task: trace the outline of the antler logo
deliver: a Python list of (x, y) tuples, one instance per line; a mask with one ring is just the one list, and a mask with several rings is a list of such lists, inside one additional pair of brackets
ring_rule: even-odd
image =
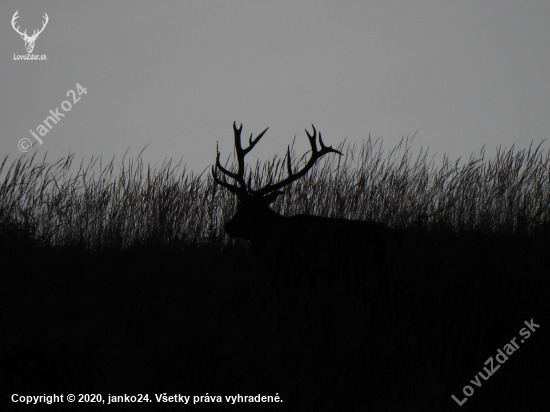
[(25, 45), (27, 53), (32, 53), (35, 45), (35, 42), (40, 33), (43, 31), (47, 24), (49, 19), (48, 14), (44, 13), (45, 20), (41, 29), (37, 31), (34, 29), (32, 36), (27, 36), (27, 29), (22, 33), (19, 29), (20, 26), (15, 26), (17, 18), (19, 17), (17, 10), (11, 19), (12, 26), (15, 31), (20, 34), (23, 40), (25, 41), (26, 45)]

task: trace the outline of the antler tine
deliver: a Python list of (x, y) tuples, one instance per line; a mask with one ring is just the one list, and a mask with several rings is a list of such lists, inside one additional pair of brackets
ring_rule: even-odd
[(243, 149), (241, 144), (241, 140), (242, 122), (239, 129), (236, 126), (236, 122), (234, 122), (233, 129), (234, 127), (235, 147), (237, 154), (238, 166), (238, 170), (237, 174), (229, 175), (233, 178), (238, 182), (241, 187), (246, 188), (246, 185), (244, 177), (245, 167), (245, 163), (244, 159), (247, 154), (251, 151), (260, 140), (269, 128), (267, 128), (262, 132), (254, 139), (252, 132), (249, 139), (249, 146)]
[(244, 157), (242, 148), (241, 144), (241, 140), (242, 122), (239, 129), (236, 126), (235, 120), (233, 125), (234, 133), (234, 144), (236, 152), (238, 163), (238, 170), (237, 174), (231, 173), (230, 177), (231, 177), (237, 181), (242, 188), (245, 184), (244, 179)]
[[(239, 195), (243, 195), (247, 193), (245, 177), (245, 157), (261, 139), (268, 129), (268, 127), (254, 139), (252, 133), (249, 139), (249, 146), (243, 149), (241, 142), (242, 123), (238, 129), (235, 121), (233, 125), (234, 133), (234, 143), (238, 165), (238, 169), (237, 173), (233, 173), (221, 165), (220, 160), (220, 154), (218, 148), (215, 167), (213, 167), (212, 174), (215, 181), (232, 192)], [(227, 176), (235, 180), (239, 185), (233, 185), (227, 182), (225, 176)], [(223, 173), (223, 181), (218, 178), (216, 168)], [(249, 189), (250, 187), (250, 178), (249, 180)]]
[[(315, 125), (312, 125), (313, 131), (313, 135), (310, 135), (307, 130), (308, 129), (305, 130), (308, 137), (309, 138), (313, 154), (314, 153), (318, 153), (318, 150), (316, 144), (316, 130), (314, 126)], [(336, 153), (342, 155), (342, 153), (337, 150), (332, 148), (332, 146), (325, 146), (325, 145), (322, 139), (321, 132), (319, 132), (319, 140), (321, 148), (321, 152), (325, 151), (325, 153), (329, 153), (331, 152)]]
[(13, 27), (15, 31), (21, 35), (26, 35), (26, 29), (25, 32), (21, 32), (19, 29), (20, 26), (15, 27), (16, 21), (20, 16), (18, 14), (18, 9), (14, 15), (13, 15), (11, 23), (12, 23), (12, 27)]
[(225, 176), (223, 181), (218, 178), (217, 173), (215, 166), (212, 166), (212, 176), (214, 181), (221, 186), (228, 189), (231, 192), (237, 195), (241, 195), (242, 191), (240, 187), (233, 185), (229, 184), (225, 179)]
[(233, 173), (226, 169), (222, 166), (219, 160), (220, 158), (220, 154), (218, 150), (216, 158), (216, 167), (226, 175), (236, 180), (238, 180), (238, 174)]
[[(243, 191), (240, 187), (233, 185), (229, 184), (224, 176), (227, 175), (235, 179), (236, 179), (236, 175), (223, 167), (220, 162), (220, 154), (217, 142), (217, 151), (216, 162), (215, 166), (212, 166), (212, 176), (214, 181), (221, 186), (228, 189), (231, 192), (237, 195), (241, 195)], [(216, 168), (218, 168), (224, 173), (223, 178), (223, 182), (220, 178), (219, 180)]]
[(242, 150), (241, 141), (242, 122), (239, 129), (236, 126), (236, 121), (233, 125), (234, 133), (235, 148), (238, 162), (238, 170), (237, 174), (231, 174), (230, 176), (236, 180), (239, 184), (241, 188), (246, 188), (246, 184), (244, 178), (245, 167), (244, 158), (247, 152), (247, 149)]
[(309, 172), (309, 171), (321, 157), (329, 153), (336, 153), (342, 156), (342, 153), (337, 150), (332, 148), (332, 146), (325, 146), (321, 138), (321, 132), (319, 135), (321, 150), (318, 150), (316, 144), (316, 135), (317, 135), (315, 127), (312, 125), (313, 129), (313, 133), (311, 136), (307, 130), (305, 130), (309, 140), (311, 148), (311, 156), (304, 168), (294, 174), (292, 173), (291, 166), (290, 151), (288, 147), (287, 152), (287, 165), (288, 177), (272, 186), (270, 182), (264, 187), (256, 191), (249, 190), (250, 193), (256, 196), (263, 196), (280, 189), (292, 183)]
[(309, 139), (311, 148), (312, 150), (312, 154), (313, 154), (317, 153), (316, 138), (316, 130), (312, 123), (313, 133), (313, 135), (310, 135), (306, 128), (305, 131)]
[(256, 145), (266, 132), (269, 128), (269, 127), (262, 132), (254, 139), (252, 138), (253, 134), (251, 133), (249, 140), (249, 146), (246, 150), (245, 148), (245, 154), (246, 154)]
[[(241, 195), (243, 193), (243, 189), (237, 186), (229, 184), (224, 176), (226, 175), (236, 180), (238, 176), (224, 168), (221, 164), (220, 159), (220, 155), (219, 148), (217, 142), (217, 150), (216, 161), (215, 166), (212, 166), (212, 176), (214, 181), (218, 184), (227, 189), (231, 192), (237, 195)], [(218, 168), (223, 174), (223, 182), (220, 178), (219, 180), (216, 168)]]

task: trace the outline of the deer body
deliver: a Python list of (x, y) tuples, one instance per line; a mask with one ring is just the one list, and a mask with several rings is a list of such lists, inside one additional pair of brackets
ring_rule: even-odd
[(307, 215), (284, 217), (270, 210), (272, 214), (268, 217), (259, 221), (250, 220), (249, 231), (234, 227), (240, 222), (232, 220), (226, 225), (226, 231), (230, 237), (236, 237), (249, 240), (254, 253), (264, 264), (276, 278), (274, 284), (291, 284), (306, 282), (312, 285), (319, 281), (334, 281), (340, 279), (361, 283), (369, 274), (375, 277), (380, 286), (385, 288), (393, 274), (393, 265), (402, 247), (401, 235), (379, 223), (368, 221), (329, 218)]

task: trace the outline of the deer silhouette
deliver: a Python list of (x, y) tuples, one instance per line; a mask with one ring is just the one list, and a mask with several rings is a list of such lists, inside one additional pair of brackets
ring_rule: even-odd
[[(319, 281), (331, 281), (341, 280), (359, 285), (363, 284), (365, 279), (375, 279), (374, 284), (387, 292), (391, 286), (396, 261), (402, 250), (402, 235), (378, 222), (323, 217), (304, 214), (287, 217), (281, 215), (269, 207), (283, 191), (279, 190), (307, 174), (321, 157), (330, 153), (343, 154), (330, 146), (326, 147), (319, 132), (320, 150), (317, 146), (317, 132), (313, 125), (313, 135), (306, 130), (311, 148), (311, 156), (303, 168), (293, 173), (291, 164), (290, 147), (287, 151), (286, 161), (288, 177), (275, 184), (271, 182), (257, 190), (252, 189), (250, 174), (247, 187), (245, 179), (245, 157), (255, 146), (266, 132), (268, 127), (254, 139), (251, 134), (248, 147), (243, 148), (241, 144), (242, 123), (239, 129), (234, 122), (234, 137), (238, 168), (236, 174), (221, 166), (219, 150), (212, 171), (212, 176), (215, 182), (238, 197), (237, 213), (225, 224), (225, 231), (230, 237), (248, 240), (255, 255), (262, 261), (272, 274), (275, 289), (304, 282), (314, 287)], [(225, 176), (234, 180), (236, 184), (229, 184)], [(218, 175), (218, 170), (223, 173), (222, 180)]]

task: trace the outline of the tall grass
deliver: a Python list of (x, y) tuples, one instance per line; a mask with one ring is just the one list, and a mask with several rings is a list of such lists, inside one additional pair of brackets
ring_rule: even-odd
[[(541, 151), (541, 145), (520, 150), (498, 148), (492, 159), (486, 159), (485, 148), (465, 161), (452, 161), (445, 155), (440, 166), (423, 148), (413, 159), (411, 139), (404, 139), (386, 155), (380, 139), (373, 142), (370, 138), (358, 148), (355, 144), (339, 145), (344, 157), (332, 154), (326, 157), (306, 176), (287, 189), (286, 193), (272, 207), (284, 215), (303, 213), (342, 218), (380, 221), (394, 227), (404, 228), (429, 219), (429, 226), (455, 230), (477, 230), (485, 232), (534, 233), (550, 221), (550, 151)], [(141, 156), (135, 160), (123, 158), (117, 168), (114, 157), (106, 163), (100, 158), (92, 158), (86, 166), (82, 161), (75, 174), (70, 172), (75, 155), (70, 155), (52, 164), (36, 160), (34, 155), (29, 158), (21, 157), (7, 166), (7, 156), (0, 167), (0, 176), (4, 176), (0, 189), (0, 218), (21, 223), (37, 237), (50, 241), (52, 245), (84, 245), (93, 250), (107, 246), (125, 247), (145, 239), (167, 242), (176, 237), (201, 242), (207, 239), (226, 242), (221, 224), (234, 213), (235, 200), (232, 194), (214, 184), (209, 172), (191, 173), (180, 163), (173, 165), (171, 159), (158, 166), (144, 165)], [(265, 185), (269, 179), (277, 180), (285, 177), (284, 159), (276, 158), (249, 168), (255, 187)], [(293, 167), (302, 167), (306, 160), (305, 154)]]

